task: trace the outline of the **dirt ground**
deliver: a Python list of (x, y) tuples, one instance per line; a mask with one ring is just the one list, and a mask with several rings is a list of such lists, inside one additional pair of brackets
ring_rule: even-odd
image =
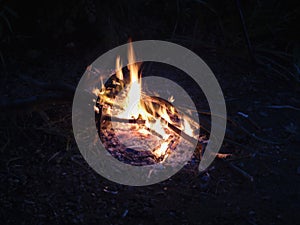
[[(209, 53), (199, 48), (197, 52), (211, 68), (215, 74), (225, 95), (229, 119), (237, 121), (237, 126), (229, 121), (227, 137), (220, 152), (232, 153), (235, 157), (230, 162), (253, 177), (253, 182), (221, 160), (215, 160), (208, 172), (199, 175), (197, 171), (198, 160), (193, 160), (177, 174), (162, 183), (144, 187), (133, 187), (116, 184), (102, 177), (92, 170), (82, 157), (77, 147), (72, 133), (71, 116), (71, 102), (63, 104), (49, 104), (11, 111), (1, 108), (0, 163), (0, 224), (152, 224), (247, 224), (256, 225), (295, 224), (299, 223), (300, 158), (299, 151), (300, 134), (299, 125), (299, 85), (287, 82), (260, 68), (253, 69), (247, 61)], [(17, 99), (44, 93), (43, 90), (21, 79), (22, 76), (29, 76), (42, 81), (53, 82), (60, 80), (75, 86), (88, 65), (97, 57), (103, 53), (104, 49), (91, 47), (83, 48), (76, 45), (59, 48), (52, 47), (42, 48), (13, 46), (6, 60), (6, 68), (2, 70), (4, 75), (1, 79), (1, 92), (3, 97)], [(297, 108), (267, 108), (271, 105), (292, 106)], [(198, 102), (198, 107), (204, 107)]]

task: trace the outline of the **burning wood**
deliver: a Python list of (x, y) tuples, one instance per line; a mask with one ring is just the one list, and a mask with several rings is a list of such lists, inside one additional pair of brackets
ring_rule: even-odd
[[(98, 114), (98, 129), (100, 138), (108, 151), (121, 160), (126, 161), (124, 157), (130, 153), (135, 156), (130, 158), (150, 158), (156, 162), (164, 161), (176, 148), (183, 140), (183, 139), (191, 143), (197, 143), (197, 138), (194, 134), (193, 130), (199, 127), (192, 128), (192, 123), (184, 116), (179, 114), (176, 109), (170, 102), (174, 101), (174, 97), (170, 97), (168, 102), (158, 97), (149, 96), (142, 92), (141, 78), (138, 65), (135, 61), (134, 53), (131, 44), (128, 53), (129, 63), (127, 67), (129, 71), (129, 82), (127, 82), (122, 70), (122, 64), (119, 56), (116, 61), (116, 75), (110, 79), (113, 86), (103, 85), (101, 89), (94, 89), (93, 93), (98, 97), (95, 109), (96, 114)], [(129, 147), (127, 146), (135, 146), (135, 148)]]
[(111, 117), (113, 116), (104, 115), (106, 116), (102, 116), (101, 120), (113, 121), (116, 122), (125, 123), (140, 124), (145, 124), (146, 121), (141, 119), (124, 119), (116, 117)]

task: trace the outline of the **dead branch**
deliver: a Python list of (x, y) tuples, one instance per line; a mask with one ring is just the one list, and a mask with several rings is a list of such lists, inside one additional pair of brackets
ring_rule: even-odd
[(300, 108), (294, 107), (296, 106), (286, 105), (268, 105), (270, 106), (266, 106), (266, 108), (277, 109), (290, 109), (298, 111), (300, 111)]
[[(180, 129), (174, 125), (167, 122), (167, 121), (160, 117), (167, 125), (171, 130), (186, 140), (192, 143), (197, 143), (198, 141), (198, 140), (190, 136)], [(145, 124), (145, 120), (139, 119), (125, 119), (114, 117), (108, 116), (106, 115), (101, 117), (102, 120), (106, 120), (114, 122), (129, 123), (141, 124)], [(159, 116), (158, 113), (157, 116)]]
[(228, 167), (236, 172), (244, 178), (249, 181), (252, 182), (254, 181), (254, 178), (245, 171), (240, 168), (236, 166), (231, 162), (229, 162), (225, 160), (220, 160), (225, 163)]
[(250, 41), (250, 40), (246, 26), (246, 22), (245, 21), (244, 16), (240, 2), (240, 0), (236, 0), (236, 4), (239, 14), (243, 30), (244, 36), (245, 37), (248, 50), (250, 57), (253, 62), (255, 62), (255, 57), (253, 51), (252, 45)]

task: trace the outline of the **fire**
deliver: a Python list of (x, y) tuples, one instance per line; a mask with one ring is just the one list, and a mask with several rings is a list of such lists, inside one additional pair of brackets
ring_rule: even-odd
[(168, 148), (169, 147), (167, 142), (163, 142), (158, 150), (154, 152), (155, 155), (159, 157), (165, 155)]
[[(139, 79), (138, 72), (139, 68), (137, 64), (136, 62), (135, 64), (135, 56), (132, 45), (130, 43), (129, 47), (128, 56), (129, 63), (128, 66), (127, 66), (130, 72), (130, 84), (129, 89), (125, 103), (124, 107), (125, 109), (122, 113), (118, 115), (118, 117), (123, 118), (133, 118), (137, 119), (140, 116), (145, 116), (145, 111), (141, 105), (141, 79)], [(122, 80), (123, 80), (122, 68), (120, 63), (120, 59), (118, 56), (116, 64), (117, 77)]]
[[(124, 119), (133, 119), (146, 121), (143, 125), (131, 125), (135, 128), (142, 134), (146, 134), (152, 131), (159, 135), (161, 139), (159, 148), (153, 150), (153, 153), (158, 157), (164, 157), (164, 161), (168, 157), (169, 139), (171, 135), (168, 131), (168, 124), (173, 124), (169, 114), (175, 114), (176, 110), (171, 104), (168, 109), (164, 104), (156, 104), (144, 98), (145, 95), (143, 94), (142, 89), (141, 74), (139, 74), (139, 65), (136, 63), (135, 54), (131, 43), (129, 43), (128, 56), (128, 63), (127, 67), (129, 70), (129, 84), (127, 84), (125, 98), (120, 101), (120, 99), (114, 100), (102, 95), (105, 102), (114, 103), (111, 105), (121, 105), (121, 111), (113, 115), (114, 117)], [(116, 62), (116, 77), (120, 80), (124, 81), (124, 76), (122, 70), (122, 63), (120, 57), (117, 57)], [(188, 121), (183, 118), (183, 121), (180, 127), (187, 135), (193, 136), (193, 130)], [(98, 96), (104, 92), (103, 84), (101, 90), (94, 89), (92, 92)], [(167, 100), (170, 102), (174, 102), (174, 97), (172, 96)], [(95, 109), (96, 112), (99, 112), (99, 109)]]
[[(171, 121), (166, 109), (161, 106), (157, 111), (152, 103), (148, 103), (147, 106), (149, 111), (147, 111), (141, 102), (142, 98), (142, 90), (141, 79), (139, 76), (139, 67), (135, 60), (135, 56), (133, 48), (130, 43), (128, 53), (128, 59), (129, 63), (127, 67), (130, 72), (130, 81), (128, 93), (125, 102), (124, 107), (124, 111), (117, 115), (117, 117), (131, 119), (129, 118), (140, 119), (145, 120), (145, 129), (140, 129), (143, 134), (147, 128), (157, 133), (162, 136), (163, 142), (158, 150), (155, 150), (155, 155), (160, 156), (165, 155), (168, 148), (168, 143), (166, 142), (169, 136), (165, 131), (167, 125), (166, 123)], [(123, 79), (122, 69), (119, 56), (116, 61), (116, 74), (119, 79)], [(163, 122), (160, 118), (157, 118), (157, 114), (166, 121), (167, 122)], [(174, 101), (173, 95), (170, 101)]]
[(116, 75), (118, 79), (123, 80), (123, 78), (122, 65), (120, 57), (118, 56), (116, 60)]
[(194, 133), (192, 128), (191, 127), (191, 126), (187, 120), (187, 119), (182, 120), (184, 121), (184, 129), (185, 133), (192, 137), (195, 135), (192, 133)]

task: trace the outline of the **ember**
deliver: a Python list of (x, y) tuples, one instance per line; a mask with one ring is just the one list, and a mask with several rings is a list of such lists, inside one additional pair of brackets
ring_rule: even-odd
[(93, 93), (98, 97), (94, 110), (96, 114), (96, 120), (99, 137), (107, 150), (116, 158), (123, 162), (138, 166), (141, 165), (146, 165), (163, 162), (167, 159), (169, 155), (180, 149), (176, 149), (180, 143), (188, 144), (196, 141), (197, 137), (192, 130), (198, 129), (186, 116), (181, 114), (171, 103), (175, 100), (171, 95), (167, 101), (161, 98), (147, 95), (142, 91), (142, 84), (141, 73), (139, 73), (139, 66), (135, 61), (135, 56), (131, 43), (128, 52), (128, 58), (129, 64), (127, 65), (128, 73), (123, 72), (121, 59), (117, 56), (115, 75), (111, 76), (108, 82), (99, 89), (94, 89)]

